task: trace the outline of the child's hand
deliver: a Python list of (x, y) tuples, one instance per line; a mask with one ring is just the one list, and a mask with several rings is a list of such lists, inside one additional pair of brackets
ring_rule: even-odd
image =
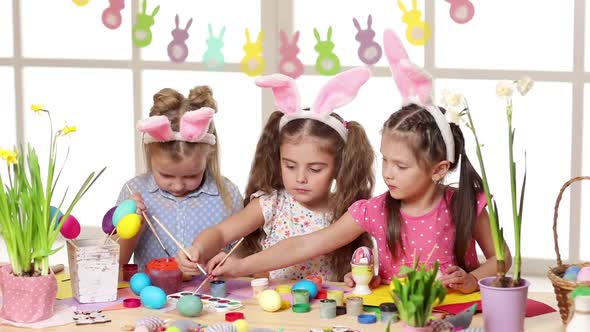
[(141, 215), (145, 212), (147, 211), (144, 201), (140, 193), (136, 192), (129, 196), (129, 199), (133, 200), (136, 202), (137, 208), (137, 214)]
[(471, 293), (477, 290), (478, 286), (476, 277), (470, 273), (468, 273), (459, 267), (457, 266), (449, 266), (443, 273), (439, 279), (443, 284), (444, 286), (461, 292), (466, 294)]
[(179, 268), (183, 273), (191, 275), (196, 275), (201, 274), (200, 270), (197, 267), (197, 262), (199, 261), (200, 253), (199, 249), (193, 246), (184, 248), (191, 256), (192, 260), (181, 250), (178, 251), (176, 258)]
[(240, 270), (242, 259), (232, 256), (228, 257), (225, 261), (222, 266), (217, 266), (222, 259), (226, 256), (226, 253), (222, 252), (212, 258), (207, 264), (207, 270), (213, 277), (217, 277), (222, 275), (226, 277), (240, 277), (244, 275), (239, 272)]
[[(344, 280), (345, 284), (349, 287), (354, 287), (355, 283), (353, 279), (352, 278), (352, 272), (348, 272), (344, 277)], [(371, 289), (372, 288), (376, 288), (380, 285), (381, 285), (382, 280), (380, 276), (378, 275), (374, 276), (369, 285)]]

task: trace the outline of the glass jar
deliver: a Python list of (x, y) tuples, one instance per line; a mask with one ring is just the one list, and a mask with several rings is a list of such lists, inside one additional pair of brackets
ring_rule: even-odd
[(178, 265), (174, 258), (158, 258), (150, 261), (146, 266), (145, 272), (149, 275), (153, 285), (162, 289), (166, 294), (170, 294), (178, 292), (181, 290), (182, 282), (182, 272), (179, 270)]

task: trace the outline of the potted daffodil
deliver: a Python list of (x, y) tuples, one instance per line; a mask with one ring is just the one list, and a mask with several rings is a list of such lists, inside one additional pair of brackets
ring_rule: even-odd
[[(5, 162), (7, 170), (4, 176), (0, 175), (0, 234), (3, 238), (8, 252), (10, 264), (0, 267), (0, 285), (2, 289), (3, 302), (0, 317), (17, 322), (33, 322), (47, 319), (53, 315), (57, 285), (56, 280), (49, 267), (49, 257), (60, 249), (53, 246), (61, 228), (75, 206), (100, 176), (105, 168), (97, 174), (93, 172), (86, 178), (69, 204), (65, 204), (67, 190), (63, 197), (57, 197), (54, 201), (54, 195), (63, 167), (56, 169), (58, 142), (77, 130), (75, 126), (66, 126), (54, 132), (50, 112), (41, 105), (33, 105), (32, 110), (37, 113), (46, 115), (50, 123), (49, 155), (46, 161), (40, 160), (35, 148), (28, 144), (12, 149), (0, 149), (0, 156)], [(58, 202), (57, 209), (51, 206), (52, 202)]]

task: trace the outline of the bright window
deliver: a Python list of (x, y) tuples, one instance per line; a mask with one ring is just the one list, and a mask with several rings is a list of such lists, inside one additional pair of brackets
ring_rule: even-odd
[(13, 32), (12, 9), (12, 1), (1, 1), (0, 4), (0, 57), (9, 57), (13, 56)]
[[(83, 225), (100, 227), (103, 214), (114, 205), (124, 182), (134, 175), (134, 131), (132, 94), (132, 76), (130, 70), (33, 67), (24, 69), (24, 103), (27, 109), (25, 113), (25, 137), (39, 150), (42, 160), (47, 160), (47, 144), (49, 132), (48, 122), (45, 115), (38, 115), (28, 110), (30, 105), (42, 102), (51, 113), (54, 130), (62, 128), (66, 122), (77, 127), (78, 131), (61, 140), (60, 165), (66, 153), (65, 148), (70, 143), (70, 153), (52, 204), (58, 203), (68, 185), (68, 203), (91, 171), (100, 171), (105, 165), (108, 169), (76, 207), (74, 214)], [(59, 84), (51, 84), (59, 77)]]
[[(586, 239), (588, 234), (590, 234), (590, 205), (588, 204), (590, 201), (590, 180), (584, 180), (578, 183), (582, 192), (582, 197), (581, 202), (582, 212), (580, 220), (580, 229), (579, 240), (581, 244), (580, 247), (580, 258), (584, 261), (590, 261), (590, 250), (588, 250), (587, 240)], [(584, 121), (584, 125), (583, 140), (584, 144), (583, 149), (583, 161), (582, 174), (580, 175), (590, 176), (590, 129), (590, 117), (589, 112), (585, 112)], [(590, 84), (585, 84), (585, 95), (584, 99), (585, 103), (584, 108), (585, 110), (590, 109)], [(568, 221), (564, 220), (562, 221), (566, 222)]]
[(513, 1), (509, 0), (475, 1), (475, 13), (473, 19), (465, 25), (458, 24), (451, 20), (449, 13), (450, 4), (446, 1), (435, 1), (436, 12), (435, 46), (436, 66), (443, 68), (493, 69), (506, 70), (522, 70), (571, 71), (573, 67), (573, 31), (574, 1), (559, 2), (531, 0)]

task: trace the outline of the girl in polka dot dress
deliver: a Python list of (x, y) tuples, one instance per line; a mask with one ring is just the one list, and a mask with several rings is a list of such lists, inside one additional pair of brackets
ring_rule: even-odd
[[(477, 280), (495, 274), (496, 262), (487, 213), (484, 209), (486, 202), (481, 179), (467, 158), (463, 134), (459, 126), (446, 121), (443, 110), (433, 105), (429, 98), (431, 86), (430, 77), (412, 64), (399, 69), (399, 59), (408, 59), (406, 54), (392, 54), (392, 49), (402, 44), (398, 39), (386, 32), (385, 47), (397, 82), (405, 102), (402, 108), (391, 115), (383, 125), (380, 151), (382, 155), (382, 176), (389, 190), (380, 196), (355, 202), (339, 220), (326, 229), (304, 236), (290, 238), (261, 253), (227, 263), (215, 270), (214, 275), (238, 276), (251, 274), (257, 271), (287, 266), (330, 252), (349, 243), (363, 232), (367, 232), (376, 239), (379, 257), (379, 275), (373, 280), (374, 284), (382, 282), (389, 283), (393, 276), (398, 275), (401, 265), (411, 265), (416, 255), (422, 263), (431, 266), (435, 260), (440, 263), (442, 274), (439, 278), (445, 286), (466, 293), (476, 291), (478, 287)], [(458, 188), (447, 186), (441, 182), (449, 172), (457, 170), (460, 160), (460, 179)], [(477, 259), (475, 246), (476, 241), (487, 259), (481, 266)], [(347, 275), (346, 282), (352, 287), (353, 280)], [(425, 95), (412, 96), (407, 94), (420, 92)]]
[[(193, 88), (187, 98), (173, 89), (164, 89), (155, 94), (153, 98), (154, 103), (150, 111), (150, 117), (139, 122), (137, 126), (142, 135), (148, 168), (148, 173), (133, 178), (124, 185), (120, 193), (117, 204), (129, 197), (137, 202), (139, 212), (147, 212), (149, 217), (156, 216), (164, 225), (184, 246), (188, 246), (200, 231), (223, 220), (243, 208), (240, 192), (234, 184), (220, 174), (217, 135), (212, 119), (217, 107), (210, 88), (205, 85)], [(142, 224), (141, 234), (128, 240), (120, 240), (120, 264), (126, 264), (133, 253), (135, 262), (142, 268), (153, 258), (167, 257), (153, 233)], [(167, 251), (172, 254), (179, 250), (175, 242), (153, 223)], [(135, 194), (128, 192), (128, 185)]]
[[(208, 267), (212, 268), (225, 254), (216, 255), (224, 246), (245, 236), (244, 243), (241, 247), (242, 255), (258, 252), (291, 237), (315, 232), (327, 227), (336, 219), (345, 213), (349, 205), (358, 199), (370, 197), (374, 183), (373, 163), (374, 153), (363, 128), (357, 122), (345, 122), (332, 110), (351, 101), (361, 86), (368, 80), (370, 72), (364, 68), (357, 68), (340, 74), (331, 79), (320, 92), (310, 110), (302, 110), (299, 104), (299, 95), (293, 79), (283, 75), (273, 75), (259, 78), (256, 82), (259, 86), (272, 88), (279, 111), (273, 113), (266, 123), (257, 146), (246, 192), (245, 209), (227, 220), (199, 234), (189, 252), (203, 262), (209, 260)], [(350, 269), (349, 261), (354, 247), (352, 243), (333, 253), (326, 253), (277, 269), (269, 269), (271, 279), (299, 279), (318, 274), (325, 280), (341, 280)], [(183, 253), (178, 253), (178, 260), (184, 273), (198, 273), (193, 262), (189, 261)], [(348, 242), (359, 237), (360, 233)], [(336, 189), (331, 191), (334, 183)]]

